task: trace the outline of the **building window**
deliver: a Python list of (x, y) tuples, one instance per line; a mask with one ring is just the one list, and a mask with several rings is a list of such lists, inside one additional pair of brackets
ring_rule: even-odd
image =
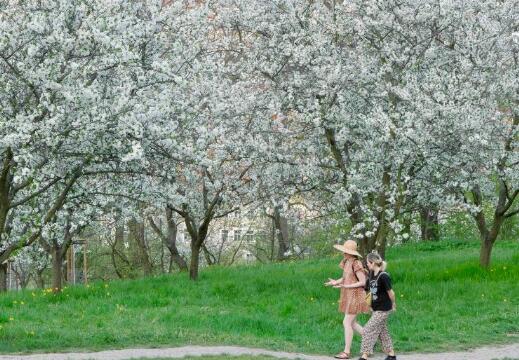
[(240, 230), (236, 229), (238, 230), (234, 230), (234, 241), (236, 242), (240, 241), (241, 237), (241, 230)]
[(248, 230), (245, 235), (245, 240), (249, 243), (253, 242), (253, 236), (254, 234), (252, 230)]

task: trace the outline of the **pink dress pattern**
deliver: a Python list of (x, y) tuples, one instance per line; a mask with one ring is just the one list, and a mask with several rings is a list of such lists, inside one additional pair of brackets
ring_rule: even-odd
[[(363, 287), (349, 289), (341, 288), (339, 303), (339, 311), (343, 313), (350, 314), (368, 313), (370, 309), (365, 300), (365, 291)], [(359, 281), (355, 274), (359, 271), (364, 271), (361, 261), (354, 259), (349, 259), (347, 260), (342, 260), (339, 265), (343, 270), (343, 284), (346, 285), (356, 283)]]

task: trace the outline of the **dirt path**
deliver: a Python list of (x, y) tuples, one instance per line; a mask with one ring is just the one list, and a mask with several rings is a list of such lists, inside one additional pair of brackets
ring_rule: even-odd
[[(226, 354), (233, 355), (269, 355), (273, 357), (284, 359), (319, 360), (329, 360), (333, 357), (318, 355), (308, 355), (293, 353), (271, 351), (262, 349), (228, 346), (205, 347), (201, 346), (184, 346), (186, 347), (154, 349), (135, 349), (113, 350), (89, 353), (65, 353), (43, 354), (21, 355), (0, 355), (0, 360), (126, 360), (138, 358), (181, 358), (187, 356), (197, 356), (220, 355)], [(519, 359), (519, 344), (514, 344), (505, 346), (480, 348), (472, 351), (464, 352), (439, 353), (431, 354), (407, 354), (398, 356), (398, 360), (486, 360), (510, 358), (511, 359)], [(384, 356), (378, 355), (370, 358), (376, 360), (384, 359)]]

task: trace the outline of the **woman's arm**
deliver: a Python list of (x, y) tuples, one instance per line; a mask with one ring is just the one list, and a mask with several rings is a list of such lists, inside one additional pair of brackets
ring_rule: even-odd
[(343, 279), (342, 276), (341, 278), (336, 280), (330, 278), (327, 280), (329, 281), (324, 284), (326, 286), (332, 286), (337, 287), (341, 282), (342, 284)]
[(346, 285), (342, 284), (338, 284), (335, 286), (333, 287), (340, 288), (356, 288), (360, 287), (364, 288), (366, 283), (366, 276), (363, 270), (360, 270), (356, 272), (356, 275), (359, 281), (358, 282)]
[(392, 302), (392, 310), (395, 311), (396, 311), (396, 297), (394, 292), (391, 288), (388, 292), (388, 295)]

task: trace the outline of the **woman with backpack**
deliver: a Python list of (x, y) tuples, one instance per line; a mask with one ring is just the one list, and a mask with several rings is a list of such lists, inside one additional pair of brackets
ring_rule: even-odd
[(370, 272), (368, 278), (365, 290), (369, 292), (372, 311), (371, 317), (364, 327), (362, 336), (361, 351), (362, 355), (359, 360), (367, 360), (369, 355), (373, 352), (373, 349), (379, 337), (382, 344), (382, 349), (387, 355), (386, 360), (396, 360), (396, 356), (393, 347), (392, 341), (388, 330), (387, 323), (388, 318), (391, 313), (396, 310), (395, 294), (392, 288), (390, 275), (385, 271), (387, 264), (378, 253), (374, 252), (367, 255), (367, 265)]
[(341, 289), (339, 303), (339, 311), (345, 314), (343, 322), (345, 337), (345, 344), (344, 351), (337, 354), (334, 358), (341, 359), (350, 359), (350, 353), (354, 330), (361, 335), (363, 334), (363, 328), (356, 320), (357, 314), (369, 312), (369, 306), (365, 300), (365, 293), (364, 289), (366, 282), (366, 273), (360, 260), (361, 256), (357, 250), (357, 243), (352, 240), (348, 240), (342, 245), (335, 245), (334, 248), (342, 252), (344, 256), (339, 265), (339, 267), (344, 270), (341, 278), (336, 280), (330, 279), (324, 286), (331, 286)]

